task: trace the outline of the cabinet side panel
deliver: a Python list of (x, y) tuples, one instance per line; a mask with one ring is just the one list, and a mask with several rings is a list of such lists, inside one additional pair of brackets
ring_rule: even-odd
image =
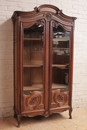
[(17, 85), (17, 70), (18, 72), (17, 67), (17, 21), (15, 21), (14, 26), (14, 106), (15, 114), (17, 114), (17, 99), (18, 101), (17, 96), (17, 91), (18, 93), (17, 88), (18, 88)]

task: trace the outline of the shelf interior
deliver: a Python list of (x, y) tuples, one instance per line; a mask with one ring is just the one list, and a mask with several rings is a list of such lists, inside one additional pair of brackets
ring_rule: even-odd
[(62, 84), (57, 84), (53, 83), (52, 85), (52, 89), (64, 89), (68, 88), (68, 85)]
[[(25, 41), (39, 41), (43, 40), (40, 38), (24, 38)], [(28, 43), (30, 42), (26, 42)]]
[[(43, 90), (44, 75), (43, 70), (44, 70), (43, 66), (44, 62), (44, 48), (43, 37), (44, 33), (43, 29), (44, 29), (42, 25), (39, 27), (38, 23), (36, 26), (36, 24), (32, 26), (28, 29), (26, 29), (25, 28), (24, 33), (23, 56), (23, 90), (26, 91), (36, 91)], [(68, 33), (64, 34), (66, 32), (61, 28), (60, 29), (60, 31), (64, 31), (64, 32), (61, 33), (65, 35), (62, 38), (57, 31), (59, 30), (59, 29), (53, 27), (54, 34), (53, 37), (52, 52), (52, 56), (50, 59), (50, 61), (52, 57), (52, 89), (68, 89), (69, 79), (69, 72), (70, 54), (69, 36), (69, 34)]]
[(33, 67), (32, 70), (29, 66), (28, 68), (24, 67), (23, 70), (23, 86), (31, 86), (33, 84), (42, 84), (43, 82), (43, 67)]
[(38, 90), (42, 90), (43, 88), (43, 84), (33, 84), (30, 86), (23, 86), (23, 90), (26, 91), (30, 91), (33, 90), (31, 91)]
[(27, 68), (30, 67), (43, 67), (43, 65), (42, 61), (33, 61), (33, 62), (26, 64), (25, 64), (22, 66)]
[(42, 66), (43, 62), (43, 44), (39, 44), (37, 41), (34, 45), (34, 42), (30, 42), (30, 44), (24, 44), (23, 53), (23, 65), (27, 67), (29, 64), (30, 66), (31, 67), (38, 66)]
[[(43, 84), (33, 84), (30, 86), (23, 86), (23, 91), (33, 91), (36, 90), (34, 91), (39, 90), (43, 90)], [(52, 87), (52, 89), (67, 89), (68, 87), (68, 85), (60, 84), (54, 84), (53, 82)]]
[(38, 33), (38, 29), (38, 25), (34, 25), (32, 26), (28, 29), (25, 29), (24, 32), (24, 37), (23, 52), (23, 81), (24, 91), (27, 90), (35, 90), (33, 89), (37, 90), (42, 89), (43, 79), (43, 50), (44, 52), (43, 47), (43, 33), (42, 35), (43, 30), (43, 27), (41, 27), (42, 29), (41, 28)]
[(52, 67), (54, 67), (62, 69), (68, 69), (69, 65), (70, 64), (52, 64)]

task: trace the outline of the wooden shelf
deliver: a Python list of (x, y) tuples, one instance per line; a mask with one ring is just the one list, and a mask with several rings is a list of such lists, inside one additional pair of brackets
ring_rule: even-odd
[[(33, 90), (31, 91), (42, 90), (43, 88), (43, 84), (34, 84), (30, 86), (23, 86), (23, 90), (26, 91), (30, 91)], [(68, 87), (68, 85), (60, 84), (52, 84), (52, 89), (67, 89)]]
[(69, 50), (69, 47), (65, 48), (61, 48), (53, 47), (53, 50)]
[(42, 67), (44, 65), (42, 64), (31, 64), (29, 65), (24, 65), (22, 66), (27, 68), (28, 67)]
[(69, 66), (69, 64), (52, 64), (52, 67), (54, 67), (62, 69), (67, 69), (69, 68), (65, 68)]
[(23, 86), (23, 90), (26, 91), (30, 91), (33, 90), (31, 91), (38, 90), (42, 90), (43, 88), (43, 84), (33, 84), (30, 86)]
[(38, 52), (43, 54), (43, 49), (41, 50), (37, 49), (39, 50), (32, 50), (31, 53), (38, 53)]
[(23, 67), (42, 67), (43, 65), (43, 61), (41, 60), (36, 60), (38, 61), (34, 60), (29, 61), (31, 62), (25, 63), (24, 63)]
[(70, 39), (70, 37), (68, 36), (65, 37), (53, 38), (53, 41), (69, 41)]
[(39, 38), (24, 38), (24, 40), (30, 41), (32, 40), (39, 41), (37, 40), (41, 41), (43, 39)]
[(68, 87), (68, 85), (62, 84), (54, 84), (53, 82), (52, 87), (52, 89), (67, 89)]

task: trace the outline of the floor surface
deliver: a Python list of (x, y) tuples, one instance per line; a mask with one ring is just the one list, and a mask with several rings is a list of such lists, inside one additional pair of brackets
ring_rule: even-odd
[(68, 119), (69, 115), (68, 117), (68, 111), (66, 111), (62, 113), (58, 114), (54, 114), (47, 118), (43, 117), (38, 116), (40, 117), (31, 118), (27, 117), (26, 118), (24, 117), (21, 122), (20, 128), (17, 127), (17, 123), (16, 119), (15, 119), (12, 117), (0, 119), (0, 130), (19, 130), (17, 129), (22, 130), (87, 130), (87, 108), (77, 108), (79, 109), (74, 109), (72, 113), (73, 118), (72, 119)]

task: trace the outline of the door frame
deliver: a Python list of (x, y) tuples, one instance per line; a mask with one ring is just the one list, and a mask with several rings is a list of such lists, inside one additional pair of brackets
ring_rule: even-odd
[(42, 52), (44, 53), (43, 56), (43, 96), (44, 100), (43, 105), (44, 105), (44, 109), (40, 110), (40, 109), (34, 111), (34, 109), (31, 113), (31, 111), (23, 111), (23, 32), (24, 28), (28, 28), (32, 22), (35, 23), (36, 23), (41, 20), (42, 20), (42, 23), (44, 20), (44, 34), (46, 34), (46, 25), (44, 17), (41, 17), (41, 13), (40, 16), (36, 16), (38, 17), (34, 16), (37, 18), (31, 17), (33, 18), (23, 18), (25, 19), (21, 18), (20, 26), (21, 24), (20, 31), (20, 78), (21, 76), (20, 81), (20, 91), (21, 91), (20, 95), (21, 99), (20, 97), (21, 101), (20, 107), (21, 109), (21, 114), (24, 115), (29, 114), (31, 116), (39, 115), (43, 115), (45, 111), (46, 107), (46, 101), (47, 101), (45, 97), (46, 96), (45, 89), (46, 91), (46, 86), (45, 81), (46, 79), (45, 78), (46, 72), (45, 74), (46, 66), (46, 62), (45, 58), (46, 50), (46, 35), (44, 35), (43, 44), (44, 51)]

